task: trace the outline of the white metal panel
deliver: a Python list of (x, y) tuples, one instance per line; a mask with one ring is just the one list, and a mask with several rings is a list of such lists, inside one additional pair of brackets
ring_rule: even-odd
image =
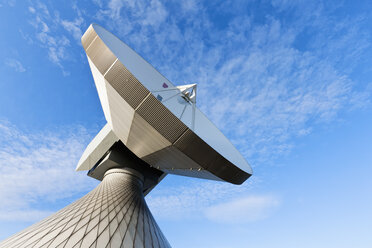
[(129, 71), (150, 91), (158, 90), (163, 88), (162, 84), (166, 83), (170, 87), (174, 87), (174, 85), (157, 71), (153, 66), (146, 61), (128, 46), (115, 36), (103, 28), (98, 25), (93, 24), (93, 28), (102, 40), (118, 58)]
[(192, 118), (193, 112), (193, 106), (190, 104), (188, 104), (183, 112), (182, 117), (181, 115), (180, 119), (186, 126), (192, 130), (193, 130), (193, 116)]
[(206, 142), (214, 149), (231, 162), (243, 170), (251, 174), (253, 173), (251, 168), (244, 158), (239, 152), (233, 145), (214, 124), (198, 109), (196, 109), (195, 114), (195, 128), (193, 131), (201, 138)]
[(204, 179), (214, 180), (219, 181), (224, 181), (213, 174), (206, 170), (200, 170), (202, 171), (194, 170), (183, 170), (177, 169), (171, 170), (167, 169), (163, 172), (170, 174), (182, 176), (192, 177)]
[(164, 148), (172, 144), (160, 134), (148, 123), (139, 115), (137, 113), (134, 115), (132, 127), (130, 131), (130, 135), (128, 139), (128, 142), (124, 143), (131, 151), (141, 158)]
[(145, 161), (150, 164), (154, 167), (163, 170), (175, 170), (173, 169), (189, 170), (193, 169), (195, 170), (202, 169), (201, 166), (196, 163), (175, 147), (173, 146), (169, 146), (165, 148), (142, 158)]
[(116, 135), (117, 135), (124, 144), (127, 142), (132, 123), (134, 116), (135, 111), (117, 92), (104, 78), (109, 105), (109, 109), (111, 113), (111, 126)]
[(81, 157), (76, 168), (76, 171), (89, 170), (98, 162), (112, 145), (120, 139), (114, 134), (109, 124), (106, 124), (101, 130), (88, 145)]
[(186, 101), (186, 100), (182, 98), (181, 94), (182, 94), (177, 88), (176, 91), (162, 91), (153, 93), (156, 98), (159, 94), (161, 96), (163, 105), (167, 107), (167, 109), (171, 111), (174, 115), (180, 118), (185, 108), (191, 104)]
[(108, 123), (112, 126), (111, 115), (109, 107), (108, 98), (106, 90), (106, 86), (104, 77), (103, 76), (99, 71), (92, 61), (91, 61), (89, 57), (87, 56), (90, 68), (91, 68), (92, 73), (99, 97), (104, 113), (106, 119)]

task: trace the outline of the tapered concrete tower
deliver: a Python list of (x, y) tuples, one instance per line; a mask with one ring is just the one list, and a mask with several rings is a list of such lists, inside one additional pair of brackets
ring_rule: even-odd
[(144, 179), (142, 175), (134, 170), (127, 168), (125, 169), (111, 169), (106, 172), (102, 181), (95, 189), (79, 200), (40, 222), (17, 234), (1, 243), (0, 247), (12, 247), (17, 248), (22, 247), (26, 248), (33, 247), (171, 247), (160, 230), (146, 204), (143, 194), (143, 187)]
[(214, 126), (196, 106), (196, 84), (175, 86), (129, 47), (115, 36), (100, 26), (92, 24), (82, 37), (82, 43), (86, 53), (107, 123), (86, 148), (77, 166), (77, 170), (88, 170), (88, 176), (102, 181), (97, 188), (79, 200), (40, 222), (0, 243), (0, 247), (159, 247), (170, 247), (155, 221), (143, 198), (168, 174), (173, 174), (227, 182), (239, 185), (249, 178), (252, 173), (251, 168), (245, 159), (226, 137)]

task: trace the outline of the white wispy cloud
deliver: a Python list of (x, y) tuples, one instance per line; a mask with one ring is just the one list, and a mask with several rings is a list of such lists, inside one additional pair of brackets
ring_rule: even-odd
[(68, 31), (72, 33), (73, 37), (80, 43), (80, 42), (82, 35), (81, 26), (83, 22), (83, 19), (80, 17), (72, 21), (62, 20), (61, 23), (64, 28)]
[(36, 12), (35, 8), (31, 6), (29, 6), (28, 10), (30, 11), (28, 12), (35, 13)]
[(275, 208), (279, 206), (280, 202), (277, 197), (269, 196), (265, 195), (263, 196), (241, 196), (234, 200), (214, 205), (205, 209), (205, 214), (208, 219), (212, 221), (224, 223), (244, 223), (249, 222), (256, 221), (267, 218), (272, 213)]
[(16, 0), (4, 0), (0, 3), (0, 7), (4, 6), (2, 5), (5, 4), (6, 4), (10, 6), (10, 7), (14, 7), (16, 4)]
[[(77, 56), (70, 51), (72, 48), (71, 39), (75, 40), (80, 47), (80, 39), (82, 35), (82, 31), (81, 28), (85, 23), (84, 19), (80, 10), (74, 2), (71, 7), (71, 12), (75, 13), (77, 17), (70, 20), (64, 19), (59, 12), (53, 9), (52, 3), (49, 3), (49, 7), (45, 3), (38, 1), (32, 1), (32, 6), (28, 6), (28, 10), (31, 15), (31, 18), (29, 22), (34, 28), (34, 34), (25, 34), (25, 31), (21, 30), (20, 31), (23, 37), (31, 43), (32, 39), (37, 44), (46, 49), (49, 60), (61, 68), (63, 75), (68, 76), (69, 72), (66, 68), (66, 62), (75, 61)], [(51, 11), (48, 9), (52, 8)], [(78, 55), (80, 55), (78, 51)]]
[(3, 121), (0, 124), (0, 197), (2, 200), (0, 207), (0, 212), (5, 214), (0, 214), (0, 220), (15, 221), (34, 221), (51, 213), (51, 209), (46, 206), (59, 200), (66, 199), (81, 192), (85, 192), (93, 188), (97, 183), (89, 178), (83, 173), (75, 173), (74, 168), (88, 141), (90, 136), (84, 128), (67, 128), (46, 132), (33, 134), (22, 132), (10, 123)]
[(62, 19), (60, 21), (61, 25), (69, 32), (71, 33), (74, 38), (77, 42), (80, 47), (81, 44), (81, 38), (83, 33), (82, 32), (82, 27), (85, 23), (85, 21), (83, 17), (79, 7), (75, 4), (77, 3), (73, 3), (72, 8), (75, 12), (77, 16), (73, 21)]
[(65, 69), (62, 63), (68, 56), (66, 52), (66, 49), (70, 44), (69, 40), (63, 35), (59, 35), (55, 33), (58, 18), (51, 15), (48, 8), (45, 4), (40, 2), (36, 2), (34, 6), (29, 6), (29, 11), (33, 17), (30, 21), (30, 24), (34, 27), (35, 31), (35, 41), (37, 41), (39, 45), (47, 49), (47, 52), (49, 60), (61, 68), (64, 75), (70, 74)]
[(14, 69), (15, 71), (20, 72), (25, 72), (26, 70), (20, 61), (16, 59), (10, 59), (10, 58), (5, 60), (5, 65), (6, 65)]
[[(198, 216), (209, 208), (217, 204), (231, 200), (249, 192), (252, 188), (252, 184), (257, 184), (259, 180), (253, 177), (248, 182), (243, 185), (239, 186), (223, 182), (186, 179), (180, 186), (172, 187), (167, 184), (167, 189), (160, 184), (155, 191), (151, 192), (151, 194), (145, 198), (151, 210), (157, 218), (163, 219), (174, 220), (193, 218), (194, 216)], [(188, 180), (192, 183), (184, 183)]]
[(42, 210), (26, 209), (21, 209), (23, 210), (14, 211), (10, 210), (5, 212), (5, 211), (0, 212), (0, 221), (17, 222), (35, 222), (40, 220), (54, 213), (51, 211)]

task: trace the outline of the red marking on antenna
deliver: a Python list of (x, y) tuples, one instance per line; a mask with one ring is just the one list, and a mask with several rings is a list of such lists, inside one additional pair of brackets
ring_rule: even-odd
[(163, 83), (162, 87), (163, 85), (163, 88), (168, 88), (168, 85), (165, 83)]

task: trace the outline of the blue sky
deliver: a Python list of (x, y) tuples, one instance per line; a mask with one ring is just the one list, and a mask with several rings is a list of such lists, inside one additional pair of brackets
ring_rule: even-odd
[(80, 38), (91, 22), (98, 23), (114, 33), (152, 64), (175, 84), (198, 83), (198, 105), (238, 148), (251, 164), (255, 175), (241, 186), (168, 175), (146, 199), (163, 232), (174, 247), (359, 247), (371, 247), (372, 213), (372, 130), (372, 30), (372, 1), (203, 1), (141, 1), (32, 1), (0, 0), (0, 199), (0, 240), (5, 238), (76, 200), (96, 186), (99, 182), (73, 170), (87, 144), (104, 125), (105, 120)]

